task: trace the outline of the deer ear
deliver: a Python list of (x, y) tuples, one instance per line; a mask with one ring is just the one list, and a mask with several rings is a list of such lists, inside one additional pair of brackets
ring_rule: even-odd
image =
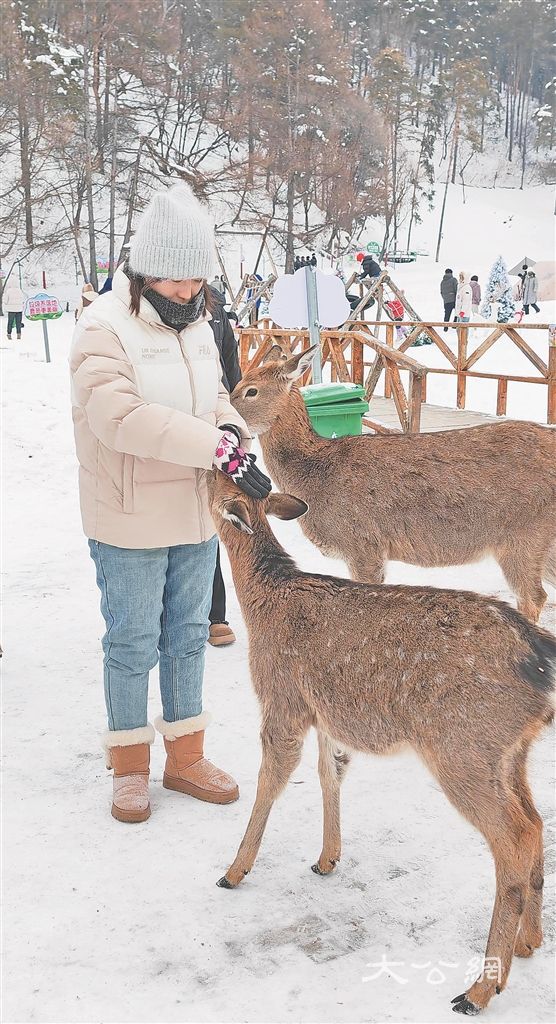
[(317, 349), (317, 345), (314, 345), (305, 351), (296, 354), (285, 361), (279, 371), (281, 376), (292, 382), (302, 376), (311, 366), (314, 354)]
[(288, 358), (287, 354), (284, 352), (280, 345), (276, 344), (271, 347), (271, 348), (267, 354), (262, 361), (263, 364), (273, 361), (286, 361)]
[(266, 512), (282, 520), (291, 520), (299, 518), (308, 512), (308, 505), (300, 499), (291, 495), (282, 493), (271, 493), (268, 497), (266, 503)]
[(240, 501), (233, 500), (225, 503), (220, 510), (223, 518), (228, 521), (237, 529), (242, 532), (252, 535), (253, 531), (248, 511), (246, 505)]

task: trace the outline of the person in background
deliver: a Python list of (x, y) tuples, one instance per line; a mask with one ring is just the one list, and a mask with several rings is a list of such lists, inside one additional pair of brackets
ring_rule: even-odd
[(4, 290), (2, 300), (3, 306), (8, 315), (7, 322), (7, 338), (11, 341), (13, 328), (15, 326), (17, 340), (21, 340), (22, 318), (25, 299), (25, 295), (19, 286), (14, 282), (12, 283), (8, 282)]
[(479, 307), (481, 300), (481, 289), (477, 275), (472, 275), (470, 281), (472, 296), (472, 313), (474, 318), (479, 315)]
[[(242, 378), (242, 374), (239, 362), (237, 341), (229, 318), (224, 308), (224, 295), (211, 283), (210, 287), (216, 304), (210, 324), (219, 354), (222, 373), (222, 383), (230, 394)], [(220, 563), (220, 549), (218, 545), (216, 555), (216, 565), (213, 582), (212, 601), (209, 617), (210, 624), (208, 642), (213, 646), (225, 646), (234, 643), (236, 638), (226, 618), (226, 591)]]
[(75, 321), (77, 322), (85, 309), (89, 307), (98, 296), (92, 284), (85, 282), (82, 287), (82, 291), (79, 303), (75, 311)]
[(102, 288), (100, 289), (99, 294), (100, 295), (104, 294), (112, 290), (112, 281), (113, 279), (111, 275), (107, 275), (107, 276)]
[(529, 269), (526, 274), (523, 284), (523, 288), (522, 299), (525, 316), (529, 314), (529, 307), (531, 304), (536, 312), (541, 312), (537, 303), (538, 295), (538, 280), (534, 271)]
[(223, 299), (226, 297), (227, 287), (223, 275), (220, 276), (216, 275), (210, 283), (210, 287), (219, 294), (217, 295)]
[(380, 266), (371, 254), (366, 254), (363, 259), (361, 264), (362, 272), (359, 276), (359, 280), (363, 280), (367, 277), (371, 279), (379, 277), (382, 272)]
[[(451, 268), (447, 268), (444, 273), (440, 286), (440, 290), (444, 305), (444, 321), (448, 323), (455, 308), (458, 285)], [(444, 327), (444, 331), (448, 332), (448, 327)]]
[(455, 305), (456, 319), (460, 321), (469, 321), (472, 313), (472, 290), (468, 273), (460, 272)]
[(267, 498), (272, 484), (243, 445), (250, 445), (250, 431), (233, 406), (221, 379), (220, 360), (209, 318), (218, 311), (207, 281), (214, 269), (214, 224), (189, 187), (182, 183), (153, 195), (132, 236), (128, 264), (117, 268), (111, 292), (98, 298), (76, 325), (70, 353), (71, 392), (83, 526), (96, 572), (106, 630), (102, 642), (104, 654), (104, 687), (108, 727), (103, 740), (109, 765), (114, 769), (112, 815), (121, 822), (143, 822), (151, 815), (148, 788), (150, 749), (155, 733), (148, 721), (148, 673), (158, 662), (162, 715), (155, 722), (166, 749), (163, 787), (214, 804), (230, 803), (240, 796), (235, 780), (204, 757), (204, 733), (210, 717), (203, 708), (203, 675), (217, 547), (214, 523), (210, 514), (207, 472), (222, 472), (255, 501)]

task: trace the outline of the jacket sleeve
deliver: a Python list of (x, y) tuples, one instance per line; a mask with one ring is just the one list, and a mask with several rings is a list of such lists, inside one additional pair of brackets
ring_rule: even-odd
[(239, 362), (237, 340), (224, 308), (221, 312), (223, 329), (222, 356), (226, 375), (232, 392), (242, 378), (242, 374)]
[[(77, 328), (70, 356), (70, 369), (72, 380), (73, 402), (84, 410), (91, 431), (106, 447), (119, 452), (144, 458), (151, 458), (193, 468), (210, 469), (222, 430), (199, 418), (157, 403), (146, 403), (139, 393), (133, 369), (117, 336), (106, 328), (93, 325), (84, 329)], [(217, 422), (237, 423), (246, 432), (245, 424), (229, 404), (228, 394), (221, 384), (217, 408)]]
[[(235, 409), (231, 403), (229, 394), (221, 379), (217, 407), (217, 423), (220, 427), (226, 424), (237, 426), (240, 430), (243, 447), (247, 450), (251, 448), (252, 437), (245, 422)], [(221, 437), (221, 429), (218, 436)]]

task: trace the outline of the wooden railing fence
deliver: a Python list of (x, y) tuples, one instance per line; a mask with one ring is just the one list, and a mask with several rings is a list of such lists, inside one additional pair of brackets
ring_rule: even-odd
[[(400, 430), (404, 432), (420, 432), (421, 406), (425, 388), (426, 368), (405, 354), (382, 344), (370, 334), (352, 330), (347, 334), (341, 331), (321, 331), (321, 355), (323, 368), (330, 362), (332, 379), (365, 385), (369, 401), (375, 390), (382, 371), (386, 369), (390, 388), (400, 424)], [(259, 326), (240, 330), (240, 363), (243, 373), (260, 365), (271, 355), (273, 347), (277, 346), (288, 356), (300, 349), (304, 350), (310, 347), (308, 330), (290, 330)], [(365, 425), (380, 433), (390, 433), (390, 430), (366, 416), (364, 420)], [(408, 371), (409, 380), (407, 391), (400, 375), (401, 370)], [(365, 358), (365, 348), (370, 348), (373, 359)], [(303, 384), (310, 380), (311, 370), (303, 377)], [(365, 379), (365, 368), (369, 373)], [(256, 351), (251, 355), (253, 346)]]
[[(377, 333), (372, 328), (386, 328), (386, 347), (394, 347), (395, 331), (397, 326), (406, 328), (408, 332), (396, 351), (405, 352), (420, 334), (426, 335), (447, 360), (449, 367), (428, 366), (428, 374), (451, 374), (457, 377), (456, 408), (466, 409), (466, 385), (469, 378), (497, 380), (496, 416), (506, 415), (507, 409), (508, 383), (540, 384), (547, 388), (546, 403), (546, 423), (556, 424), (556, 329), (554, 325), (533, 323), (489, 323), (481, 322), (459, 323), (404, 321), (399, 324), (381, 321), (366, 321), (357, 325), (359, 331), (369, 331), (375, 338)], [(497, 372), (487, 372), (476, 369), (476, 363), (503, 337), (508, 338), (537, 371), (537, 375)], [(529, 332), (545, 332), (547, 353), (544, 359), (530, 346), (523, 335)], [(446, 327), (457, 334), (457, 352), (453, 351), (437, 331)], [(487, 335), (473, 350), (474, 338), (470, 332), (478, 329), (488, 331)]]
[[(556, 425), (556, 329), (554, 325), (531, 323), (454, 323), (414, 321), (407, 320), (399, 323), (388, 321), (359, 321), (351, 323), (350, 330), (321, 331), (323, 366), (330, 362), (331, 380), (349, 380), (366, 385), (367, 398), (371, 399), (383, 371), (385, 375), (384, 396), (393, 399), (403, 432), (419, 430), (421, 404), (426, 401), (427, 374), (449, 374), (457, 377), (456, 404), (458, 409), (466, 409), (466, 385), (469, 378), (497, 380), (496, 415), (505, 415), (507, 410), (508, 384), (528, 383), (547, 387), (546, 423)], [(262, 362), (274, 344), (280, 346), (285, 353), (293, 353), (300, 347), (309, 348), (308, 331), (275, 328), (267, 318), (254, 327), (239, 330), (240, 360), (243, 371)], [(482, 371), (477, 369), (478, 361), (503, 337), (508, 338), (537, 371), (536, 375)], [(425, 366), (406, 355), (406, 351), (419, 335), (426, 335), (447, 361), (448, 366)], [(545, 331), (547, 346), (546, 358), (542, 358), (525, 339), (524, 333)], [(457, 334), (457, 351), (453, 351), (438, 331), (446, 327)], [(488, 330), (487, 336), (473, 349), (474, 337), (469, 334), (476, 329)], [(396, 327), (406, 328), (405, 335), (399, 346), (395, 347)], [(409, 371), (409, 384), (406, 392), (400, 376), (400, 370)], [(385, 431), (385, 427), (369, 422), (376, 430)], [(385, 343), (378, 338), (380, 330), (385, 331)]]

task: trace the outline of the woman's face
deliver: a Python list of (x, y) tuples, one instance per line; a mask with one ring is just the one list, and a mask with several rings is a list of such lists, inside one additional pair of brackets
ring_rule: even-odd
[(173, 280), (167, 279), (152, 284), (152, 289), (164, 297), (173, 302), (183, 304), (190, 302), (199, 292), (203, 283), (203, 279), (195, 279)]

